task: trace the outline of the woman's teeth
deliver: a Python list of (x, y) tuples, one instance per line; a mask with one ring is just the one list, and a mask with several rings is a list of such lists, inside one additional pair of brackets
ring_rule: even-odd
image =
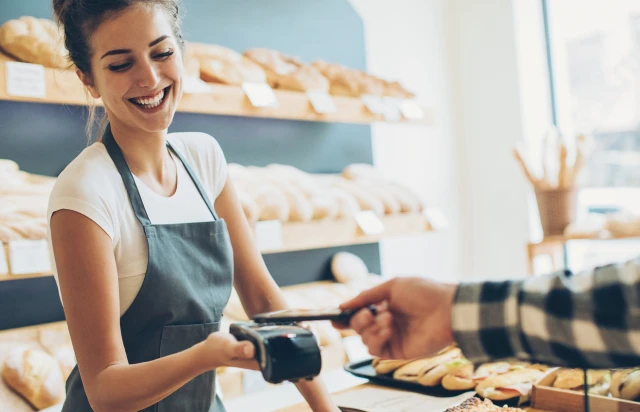
[(165, 95), (165, 90), (163, 89), (158, 93), (154, 96), (150, 97), (138, 98), (132, 99), (134, 103), (135, 103), (144, 108), (155, 108), (161, 104)]

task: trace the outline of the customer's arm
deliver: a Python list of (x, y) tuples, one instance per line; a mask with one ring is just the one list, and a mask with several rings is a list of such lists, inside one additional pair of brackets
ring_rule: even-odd
[(518, 281), (490, 282), (459, 285), (452, 311), (452, 325), (454, 338), (466, 356), (474, 361), (479, 362), (497, 358), (516, 357), (557, 365), (567, 365), (576, 367), (607, 368), (640, 365), (640, 258), (622, 264), (610, 265), (573, 276), (565, 272)]

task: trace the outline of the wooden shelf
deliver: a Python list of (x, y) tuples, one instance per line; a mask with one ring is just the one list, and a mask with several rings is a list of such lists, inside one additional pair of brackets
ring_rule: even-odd
[[(332, 96), (338, 112), (330, 114), (319, 114), (315, 112), (306, 94), (301, 92), (278, 90), (274, 91), (279, 102), (279, 108), (257, 108), (252, 106), (241, 87), (218, 84), (210, 84), (212, 91), (206, 94), (184, 94), (178, 108), (178, 112), (282, 119), (309, 121), (353, 123), (369, 123), (386, 121), (381, 115), (373, 115), (359, 98)], [(0, 100), (82, 106), (93, 105), (102, 106), (101, 100), (91, 102), (88, 94), (74, 72), (49, 68), (45, 68), (46, 98), (34, 98), (9, 95), (7, 91), (6, 77), (6, 57), (0, 55)], [(432, 114), (424, 109), (425, 117), (420, 120), (401, 120), (396, 123), (420, 124), (427, 125), (432, 123)]]
[[(384, 233), (373, 235), (365, 235), (353, 219), (316, 221), (305, 223), (288, 222), (281, 225), (282, 240), (280, 246), (273, 248), (261, 247), (261, 253), (268, 254), (362, 244), (375, 243), (385, 238), (425, 233), (433, 230), (428, 221), (420, 212), (415, 214), (401, 214), (382, 217), (385, 229)], [(4, 281), (52, 276), (51, 272), (21, 275), (0, 275), (0, 281)], [(9, 256), (8, 247), (4, 245), (5, 253), (8, 260)]]
[(365, 235), (353, 219), (316, 221), (308, 223), (294, 223), (290, 222), (282, 225), (282, 246), (274, 248), (262, 248), (261, 252), (266, 254), (315, 249), (361, 244), (375, 243), (385, 238), (423, 233), (431, 230), (431, 226), (421, 213), (414, 214), (403, 214), (386, 216), (381, 219), (386, 229), (384, 233), (376, 235)]

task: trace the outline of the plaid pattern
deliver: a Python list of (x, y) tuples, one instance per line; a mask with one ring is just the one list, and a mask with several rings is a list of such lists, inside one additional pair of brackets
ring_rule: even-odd
[(587, 368), (608, 368), (640, 366), (640, 258), (621, 264), (610, 265), (572, 276), (570, 272), (561, 272), (546, 276), (535, 277), (522, 281), (509, 281), (460, 284), (452, 313), (454, 336), (464, 354), (473, 362), (485, 362), (490, 360), (511, 357), (554, 365)]

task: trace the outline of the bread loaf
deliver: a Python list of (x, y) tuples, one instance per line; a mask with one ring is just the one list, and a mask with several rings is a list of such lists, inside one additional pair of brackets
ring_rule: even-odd
[(331, 271), (337, 281), (341, 283), (350, 283), (355, 281), (359, 281), (368, 277), (369, 271), (364, 261), (356, 255), (348, 252), (339, 252), (332, 257), (331, 264)]
[(261, 184), (249, 193), (258, 206), (259, 208), (258, 220), (273, 220), (288, 221), (290, 211), (288, 201), (282, 192), (275, 186), (267, 184)]
[(257, 204), (249, 194), (243, 191), (238, 191), (237, 194), (247, 221), (251, 224), (255, 223), (259, 217), (259, 207)]
[(240, 85), (245, 82), (265, 83), (267, 80), (264, 70), (258, 65), (235, 51), (225, 47), (217, 45), (189, 43), (187, 46), (187, 55), (191, 58), (198, 60), (200, 69), (200, 75), (203, 80), (207, 82), (221, 83), (235, 85)]
[(47, 353), (39, 349), (20, 346), (11, 351), (5, 360), (2, 376), (8, 386), (20, 394), (38, 410), (44, 409), (62, 402), (65, 396), (64, 382), (61, 370), (55, 359)]
[(265, 70), (267, 77), (267, 82), (274, 88), (301, 91), (316, 91), (329, 92), (330, 88), (329, 82), (320, 72), (317, 68), (312, 66), (303, 64), (298, 58), (284, 54), (278, 51), (264, 48), (255, 48), (244, 51), (244, 56), (255, 62)]
[(9, 54), (24, 62), (38, 64), (48, 67), (57, 68), (65, 68), (69, 65), (65, 49), (62, 44), (62, 37), (56, 25), (51, 21), (44, 19), (39, 19), (29, 16), (24, 16), (16, 20), (10, 20), (0, 27), (0, 47)]

